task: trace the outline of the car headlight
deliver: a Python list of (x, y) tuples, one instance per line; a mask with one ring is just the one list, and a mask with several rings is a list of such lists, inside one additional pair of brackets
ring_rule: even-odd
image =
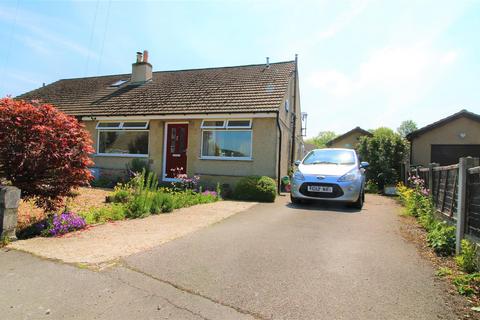
[(342, 182), (353, 181), (360, 177), (359, 171), (355, 168), (348, 172), (337, 180), (337, 181)]
[(296, 180), (305, 180), (305, 178), (303, 174), (299, 171), (298, 170), (294, 172), (293, 178)]

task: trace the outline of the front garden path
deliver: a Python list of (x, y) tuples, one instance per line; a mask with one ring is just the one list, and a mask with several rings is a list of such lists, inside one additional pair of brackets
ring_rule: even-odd
[(90, 227), (86, 230), (70, 233), (58, 238), (49, 238), (39, 237), (31, 239), (17, 241), (10, 244), (9, 248), (25, 251), (42, 257), (59, 260), (70, 263), (101, 264), (151, 248), (180, 237), (226, 218), (241, 211), (246, 210), (257, 204), (253, 202), (219, 201), (219, 202), (178, 209), (168, 214), (153, 215), (143, 219), (125, 220)]

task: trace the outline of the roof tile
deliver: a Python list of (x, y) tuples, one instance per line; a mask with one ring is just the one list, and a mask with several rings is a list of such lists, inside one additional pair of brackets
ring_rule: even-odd
[(295, 69), (295, 64), (292, 60), (287, 62), (273, 63), (267, 68), (265, 64), (244, 66), (186, 70), (153, 72), (153, 80), (142, 85), (134, 85), (127, 83), (118, 87), (109, 86), (120, 80), (129, 80), (130, 74), (70, 79), (60, 80), (49, 85), (24, 94), (18, 97), (22, 99), (36, 99), (56, 105), (59, 109), (71, 115), (86, 116), (147, 115), (187, 113), (265, 112), (277, 111), (287, 90), (288, 82)]

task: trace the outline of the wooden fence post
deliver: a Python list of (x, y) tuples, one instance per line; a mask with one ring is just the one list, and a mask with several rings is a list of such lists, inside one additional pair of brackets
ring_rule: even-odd
[(461, 250), (461, 240), (464, 238), (466, 222), (466, 211), (467, 207), (466, 204), (468, 169), (474, 166), (475, 162), (473, 158), (469, 157), (463, 157), (459, 159), (458, 178), (457, 218), (456, 229), (456, 255), (460, 254)]
[(433, 168), (435, 165), (434, 163), (430, 163), (428, 167), (429, 168), (428, 173), (428, 191), (431, 198), (433, 198)]

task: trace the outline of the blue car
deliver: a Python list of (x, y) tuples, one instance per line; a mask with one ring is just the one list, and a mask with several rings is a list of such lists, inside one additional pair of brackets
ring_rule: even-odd
[(331, 148), (333, 149), (317, 149), (309, 152), (302, 161), (295, 161), (297, 168), (292, 177), (291, 198), (292, 203), (299, 203), (303, 200), (324, 200), (348, 203), (354, 207), (360, 209), (363, 207), (365, 196), (365, 169), (370, 165), (366, 162), (360, 162), (355, 150), (349, 149)]

